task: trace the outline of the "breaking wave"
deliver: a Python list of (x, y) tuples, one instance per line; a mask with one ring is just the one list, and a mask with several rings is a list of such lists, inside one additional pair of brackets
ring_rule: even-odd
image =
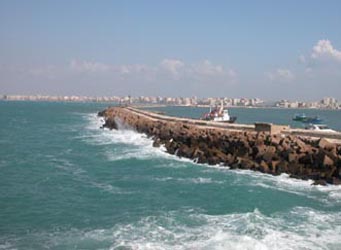
[(112, 147), (107, 150), (106, 155), (109, 161), (115, 161), (131, 159), (145, 159), (162, 158), (166, 158), (174, 160), (188, 162), (192, 162), (192, 160), (184, 158), (180, 158), (170, 154), (166, 153), (166, 149), (162, 146), (158, 148), (153, 147), (153, 143), (152, 139), (147, 137), (147, 135), (139, 133), (132, 129), (122, 125), (125, 128), (120, 130), (98, 129), (104, 124), (104, 120), (95, 114), (91, 114), (84, 117), (88, 120), (88, 124), (86, 128), (87, 131), (80, 138), (90, 144), (97, 145), (119, 145), (122, 147)]
[[(107, 145), (109, 144), (122, 145), (122, 147), (110, 147), (106, 152), (107, 159), (110, 161), (116, 161), (134, 159), (146, 160), (158, 158), (171, 160), (164, 163), (160, 163), (160, 167), (165, 167), (180, 168), (192, 166), (201, 166), (201, 172), (221, 171), (224, 174), (237, 176), (233, 179), (236, 185), (240, 181), (245, 185), (245, 178), (238, 178), (238, 176), (247, 177), (248, 179), (247, 185), (278, 190), (308, 197), (329, 203), (332, 202), (341, 203), (341, 186), (328, 185), (326, 186), (313, 186), (311, 180), (303, 180), (291, 178), (286, 174), (282, 174), (278, 176), (274, 176), (249, 170), (235, 170), (231, 171), (228, 167), (219, 165), (211, 166), (207, 164), (197, 164), (190, 159), (182, 158), (167, 153), (164, 147), (156, 148), (152, 146), (153, 141), (144, 134), (138, 133), (131, 129), (116, 130), (98, 129), (103, 125), (104, 120), (95, 114), (85, 116), (88, 122), (88, 124), (86, 128), (88, 132), (82, 137), (87, 143), (98, 145)], [(198, 176), (200, 177), (189, 179), (170, 178), (174, 181), (185, 181), (195, 183), (217, 183), (217, 181)]]
[[(318, 249), (341, 249), (341, 213), (327, 213), (318, 211), (305, 207), (296, 207), (288, 212), (269, 215), (265, 215), (257, 209), (251, 212), (222, 215), (210, 215), (199, 213), (195, 211), (170, 212), (157, 216), (148, 216), (129, 224), (118, 224), (111, 228), (105, 229), (80, 230), (74, 229), (63, 231), (34, 233), (34, 237), (45, 247), (49, 249), (103, 249), (120, 250), (124, 249), (153, 250), (173, 249), (178, 250), (196, 249), (201, 250), (239, 249), (244, 250), (253, 249), (265, 250), (282, 249), (309, 250)], [(8, 242), (2, 245), (2, 249), (12, 249), (13, 245)]]
[[(266, 216), (256, 209), (252, 212), (240, 214), (216, 215), (195, 214), (181, 215), (171, 213), (160, 217), (147, 217), (135, 224), (124, 225), (114, 229), (112, 249), (339, 249), (341, 246), (341, 224), (340, 213), (336, 214), (323, 213), (303, 207), (297, 207), (287, 213), (276, 214), (272, 216)], [(335, 226), (335, 218), (337, 218), (338, 226)]]

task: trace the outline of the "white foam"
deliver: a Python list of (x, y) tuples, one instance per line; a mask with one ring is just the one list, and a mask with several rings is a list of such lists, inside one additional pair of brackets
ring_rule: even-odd
[(18, 248), (13, 247), (13, 245), (8, 242), (4, 242), (6, 243), (0, 243), (0, 250), (15, 250)]
[(106, 153), (107, 159), (110, 161), (115, 161), (131, 159), (141, 159), (146, 160), (144, 159), (163, 158), (169, 158), (169, 154), (165, 153), (164, 149), (162, 148), (154, 148), (152, 145), (152, 141), (147, 141), (142, 143), (136, 144), (139, 142), (135, 141), (135, 146), (133, 146), (122, 148), (123, 147), (117, 148), (110, 148)]
[(327, 204), (335, 204), (341, 202), (341, 186), (331, 185), (324, 186), (318, 185), (313, 185), (313, 180), (303, 180), (291, 178), (287, 174), (283, 174), (278, 176), (264, 175), (259, 178), (259, 180), (253, 180), (250, 185), (261, 186), (267, 188), (274, 189), (286, 192), (293, 193), (303, 196), (306, 196), (313, 199), (318, 200)]
[(339, 190), (335, 191), (330, 191), (328, 195), (331, 199), (339, 201), (341, 201), (341, 191)]
[(152, 144), (152, 140), (148, 139), (146, 135), (138, 133), (132, 129), (110, 130), (106, 128), (100, 129), (104, 123), (104, 118), (98, 117), (96, 114), (86, 115), (85, 118), (88, 122), (86, 129), (89, 131), (80, 138), (90, 139), (86, 142), (102, 145), (111, 144), (116, 144), (120, 143), (123, 144), (127, 144), (139, 146), (146, 146)]
[(94, 181), (88, 181), (88, 182), (90, 185), (103, 191), (106, 192), (117, 195), (118, 194), (131, 194), (134, 192), (127, 191), (123, 189), (112, 185), (108, 183), (102, 183)]
[(220, 181), (216, 181), (211, 179), (213, 178), (196, 177), (198, 178), (183, 178), (167, 177), (164, 177), (160, 178), (153, 178), (158, 181), (165, 182), (166, 182), (170, 181), (175, 182), (173, 181), (186, 183), (199, 184), (221, 184), (224, 182)]
[(171, 156), (175, 158), (165, 158), (170, 160), (161, 162), (154, 166), (154, 168), (176, 168), (174, 169), (185, 168), (192, 167), (195, 165), (191, 165), (194, 163), (186, 159), (181, 159), (171, 155)]
[(202, 214), (187, 215), (192, 222), (198, 223), (198, 226), (191, 226), (184, 224), (177, 220), (178, 215), (168, 214), (162, 217), (148, 217), (135, 224), (129, 224), (114, 228), (114, 233), (113, 238), (114, 242), (111, 249), (119, 249), (119, 247), (126, 247), (129, 249), (241, 249), (339, 249), (341, 246), (341, 226), (340, 213), (329, 214), (316, 211), (305, 208), (298, 208), (291, 211), (287, 214), (279, 214), (273, 217), (269, 217), (264, 215), (257, 210), (249, 213), (211, 216)]
[(130, 159), (144, 159), (163, 158), (190, 163), (193, 163), (192, 159), (182, 158), (167, 153), (165, 147), (161, 145), (159, 148), (153, 147), (153, 140), (142, 133), (138, 133), (129, 127), (121, 125), (122, 130), (118, 130), (98, 129), (104, 124), (104, 120), (95, 114), (93, 114), (84, 116), (88, 123), (86, 127), (86, 131), (84, 134), (77, 138), (85, 141), (90, 144), (97, 145), (125, 145), (128, 147), (121, 147), (111, 148), (105, 153), (109, 161), (114, 161)]
[[(185, 158), (181, 158), (167, 153), (164, 147), (156, 148), (152, 146), (153, 141), (145, 135), (132, 130), (113, 130), (111, 131), (106, 129), (102, 130), (98, 129), (103, 125), (103, 120), (94, 114), (86, 116), (89, 122), (88, 129), (92, 132), (84, 139), (91, 143), (103, 145), (104, 144), (116, 144), (120, 143), (130, 146), (123, 149), (110, 149), (107, 153), (108, 160), (113, 161), (131, 159), (131, 158), (140, 159), (145, 159), (164, 158), (172, 160), (166, 164), (161, 164), (160, 167), (179, 167), (177, 163), (172, 163), (173, 160), (178, 162), (180, 161), (185, 163), (188, 165), (180, 165), (180, 167), (185, 167), (189, 165), (187, 163), (199, 165), (206, 168), (217, 170), (229, 175), (244, 175), (250, 177), (248, 185), (255, 186), (259, 186), (265, 188), (274, 189), (299, 195), (306, 195), (311, 198), (318, 199), (327, 203), (331, 201), (341, 202), (341, 186), (327, 185), (329, 186), (314, 186), (312, 180), (303, 180), (291, 178), (286, 174), (282, 174), (278, 176), (271, 175), (249, 170), (236, 170), (230, 171), (230, 167), (218, 165), (198, 164), (193, 162), (193, 160)], [(237, 178), (233, 181), (237, 182), (240, 181), (245, 182), (245, 178), (239, 179)], [(200, 180), (194, 180), (193, 183), (198, 182), (200, 183)], [(322, 197), (318, 195), (323, 193)], [(203, 170), (207, 171), (211, 170)]]
[[(156, 216), (148, 216), (128, 224), (116, 224), (111, 228), (98, 228), (81, 230), (77, 229), (33, 232), (25, 236), (40, 240), (36, 243), (46, 249), (70, 249), (76, 247), (80, 249), (93, 246), (97, 249), (136, 249), (141, 250), (158, 249), (162, 250), (167, 249), (181, 250), (194, 249), (203, 250), (242, 249), (259, 249), (263, 250), (282, 249), (302, 250), (337, 249), (341, 249), (341, 212), (323, 212), (304, 207), (296, 207), (289, 211), (266, 216), (256, 209), (251, 212), (220, 215), (207, 215), (194, 210), (169, 212)], [(3, 244), (3, 249), (15, 248), (15, 241), (11, 244)]]
[[(256, 186), (269, 189), (277, 190), (311, 198), (328, 204), (334, 205), (341, 202), (341, 185), (328, 185), (324, 186), (318, 185), (313, 185), (313, 180), (304, 180), (292, 178), (287, 174), (284, 173), (280, 175), (276, 176), (255, 171), (247, 170), (235, 169), (231, 171), (229, 167), (217, 165), (212, 166), (205, 164), (200, 164), (203, 166), (208, 168), (204, 172), (220, 171), (222, 173), (228, 175), (232, 175), (236, 176), (233, 179), (234, 184)], [(243, 178), (238, 178), (238, 176), (244, 176), (248, 178), (247, 181)]]
[[(196, 177), (198, 178), (189, 178), (188, 181), (189, 181), (196, 184), (204, 184), (217, 183), (221, 183), (223, 182), (215, 181), (214, 181), (210, 178)], [(187, 181), (186, 178), (185, 181)]]
[(103, 117), (99, 117), (96, 113), (91, 113), (93, 114), (88, 114), (84, 115), (84, 117), (88, 122), (86, 128), (92, 130), (97, 130), (104, 125), (105, 121)]

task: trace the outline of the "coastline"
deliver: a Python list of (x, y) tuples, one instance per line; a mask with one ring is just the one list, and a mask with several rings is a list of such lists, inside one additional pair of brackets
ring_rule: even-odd
[[(119, 105), (130, 105), (138, 108), (140, 107), (144, 108), (165, 107), (189, 107), (210, 108), (212, 105), (200, 104), (192, 104), (188, 105), (184, 104), (176, 104), (154, 103), (156, 104), (150, 103), (139, 103), (131, 102), (133, 103), (126, 102), (120, 103), (120, 101), (112, 99), (112, 100), (107, 99), (98, 97), (99, 98), (87, 98), (83, 100), (77, 99), (58, 99), (50, 98), (52, 99), (47, 98), (39, 99), (8, 99), (0, 98), (0, 102), (54, 102), (58, 103), (59, 102), (64, 103), (62, 102), (71, 103), (105, 103)], [(226, 105), (227, 108), (238, 109), (238, 108), (253, 109), (268, 109), (299, 110), (334, 110), (341, 111), (341, 108), (314, 107), (308, 108), (310, 107), (288, 107), (266, 106), (262, 106), (256, 105), (252, 106), (234, 105)]]
[[(332, 110), (341, 111), (341, 109), (321, 108), (295, 108), (283, 107), (263, 106), (226, 106), (226, 108), (237, 109), (269, 109), (288, 110)], [(186, 107), (191, 108), (195, 107), (202, 108), (209, 108), (212, 106), (208, 105), (168, 105), (164, 104), (148, 105), (140, 105), (132, 104), (133, 107), (140, 108), (146, 108), (152, 107), (150, 108), (157, 107)]]

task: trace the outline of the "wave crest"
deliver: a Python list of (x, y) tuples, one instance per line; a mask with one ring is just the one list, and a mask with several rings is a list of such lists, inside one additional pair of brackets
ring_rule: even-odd
[[(175, 213), (171, 213), (160, 217), (147, 217), (135, 224), (131, 224), (114, 228), (114, 242), (111, 249), (226, 249), (339, 249), (341, 246), (341, 240), (339, 236), (341, 233), (341, 224), (335, 227), (335, 218), (341, 214), (329, 214), (316, 211), (307, 208), (299, 207), (294, 209), (287, 214), (278, 214), (274, 216), (266, 216), (256, 209), (252, 212), (240, 214), (218, 215), (214, 216), (199, 214), (180, 215)], [(339, 223), (341, 220), (337, 219)]]

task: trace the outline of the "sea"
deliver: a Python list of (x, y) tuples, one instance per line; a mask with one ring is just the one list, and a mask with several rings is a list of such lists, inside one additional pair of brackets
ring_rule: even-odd
[[(100, 128), (104, 121), (95, 114), (109, 105), (108, 103), (18, 102), (0, 101), (0, 249), (110, 249), (115, 250), (176, 249), (270, 249), (341, 249), (341, 186), (313, 186), (311, 181), (304, 181), (290, 178), (286, 175), (274, 176), (246, 170), (231, 170), (227, 167), (198, 164), (186, 159), (167, 154), (163, 148), (153, 148), (151, 139), (130, 129), (115, 131)], [(341, 111), (230, 108), (231, 115), (236, 115), (240, 123), (252, 123), (256, 121), (263, 121), (300, 126), (291, 122), (293, 114), (304, 112), (308, 115), (320, 115), (331, 128), (341, 130)], [(172, 115), (187, 117), (198, 117), (208, 109), (184, 107), (162, 107), (153, 109)]]

